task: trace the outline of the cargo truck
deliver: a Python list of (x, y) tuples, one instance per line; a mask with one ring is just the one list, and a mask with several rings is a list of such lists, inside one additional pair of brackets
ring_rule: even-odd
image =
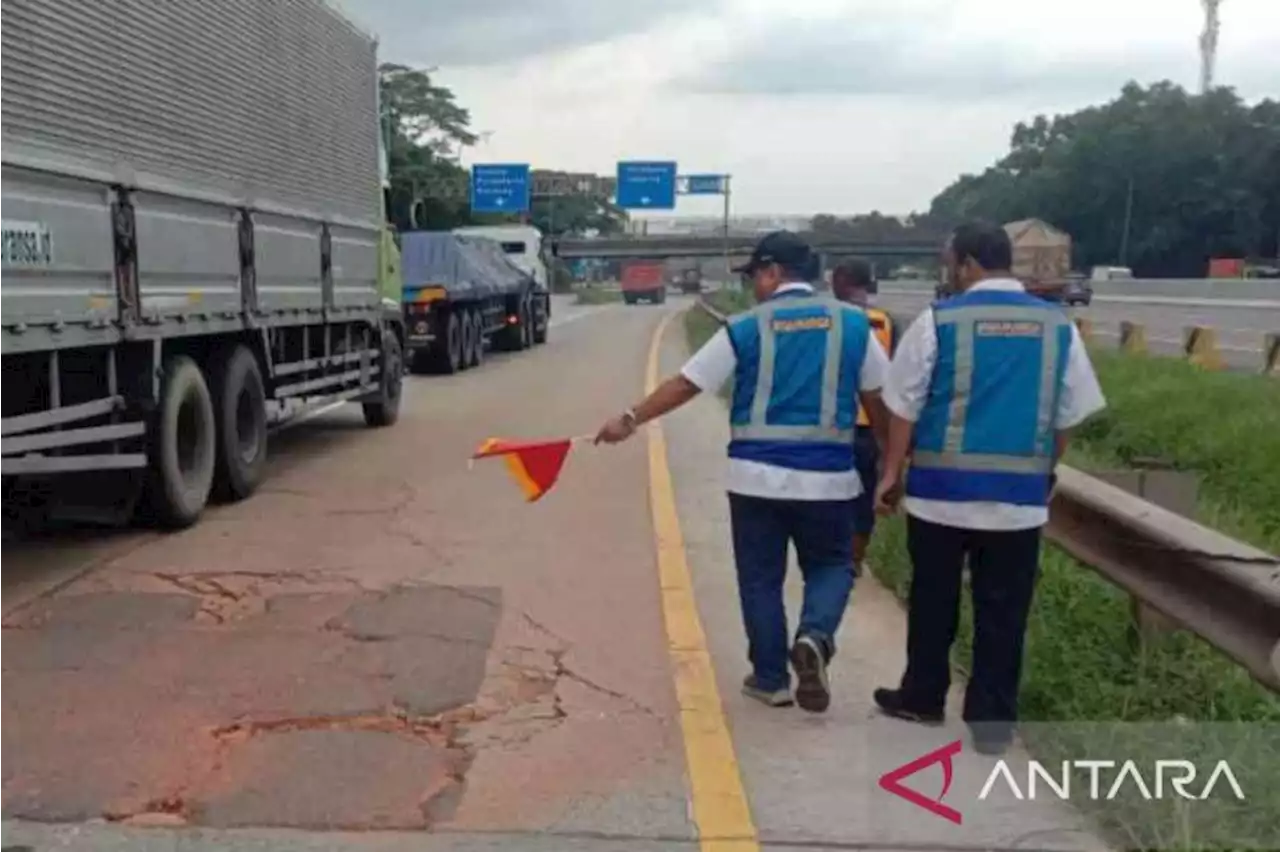
[[(1073, 304), (1087, 304), (1093, 293), (1070, 276), (1072, 243), (1069, 235), (1040, 220), (1026, 219), (1004, 225), (1013, 247), (1011, 273), (1022, 282), (1027, 292), (1051, 302)], [(936, 288), (935, 295), (940, 298), (952, 293), (951, 282), (947, 281), (944, 268), (943, 279)]]
[(658, 304), (665, 302), (666, 293), (665, 270), (664, 264), (659, 261), (630, 261), (623, 264), (621, 272), (621, 289), (625, 303), (631, 305), (643, 300)]
[(6, 521), (29, 520), (80, 503), (171, 528), (196, 522), (211, 496), (247, 498), (264, 477), (270, 426), (311, 407), (343, 401), (359, 402), (370, 427), (393, 424), (400, 407), (404, 328), (400, 305), (382, 294), (395, 292), (396, 246), (385, 225), (376, 42), (320, 0), (244, 4), (241, 0), (136, 0), (104, 3), (7, 0), (2, 9), (3, 257), (2, 311), (4, 500)]
[(505, 246), (485, 236), (470, 236), (468, 232), (408, 232), (401, 234), (404, 309), (407, 327), (406, 344), (412, 371), (451, 374), (480, 365), (488, 346), (505, 351), (519, 351), (547, 341), (550, 317), (550, 298), (544, 279), (541, 284), (529, 267), (517, 264)]

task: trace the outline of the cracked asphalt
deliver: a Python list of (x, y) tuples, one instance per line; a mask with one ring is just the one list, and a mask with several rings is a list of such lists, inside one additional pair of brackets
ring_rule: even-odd
[(570, 459), (559, 487), (536, 505), (527, 505), (500, 462), (468, 465), (468, 455), (486, 436), (553, 437), (585, 433), (642, 391), (644, 353), (660, 312), (558, 305), (549, 345), (518, 356), (491, 356), (481, 368), (451, 377), (410, 377), (401, 421), (391, 430), (366, 430), (355, 406), (325, 414), (273, 438), (270, 476), (252, 500), (212, 509), (198, 526), (178, 534), (78, 532), (5, 548), (3, 784), (5, 819), (114, 828), (169, 827), (597, 833), (692, 835), (683, 786), (683, 756), (663, 634), (647, 495), (647, 458), (639, 441), (610, 452), (583, 447)]

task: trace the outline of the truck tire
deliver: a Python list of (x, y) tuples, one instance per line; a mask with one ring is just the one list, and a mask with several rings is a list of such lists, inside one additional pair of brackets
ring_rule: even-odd
[(464, 337), (465, 337), (459, 310), (451, 310), (444, 322), (444, 327), (438, 340), (434, 360), (436, 368), (439, 372), (446, 374), (454, 374), (462, 369)]
[(202, 372), (194, 360), (185, 354), (168, 357), (164, 364), (159, 401), (149, 448), (150, 461), (144, 501), (140, 508), (145, 519), (157, 525), (172, 529), (187, 527), (196, 521), (208, 502), (213, 482), (217, 452), (216, 427), (212, 397)]
[(653, 299), (654, 304), (664, 304), (666, 300), (666, 289), (655, 291)]
[(404, 364), (401, 344), (397, 336), (389, 329), (383, 331), (382, 342), (378, 398), (362, 404), (363, 416), (368, 427), (384, 427), (392, 425), (398, 420), (402, 397)]
[(469, 353), (469, 365), (476, 368), (483, 362), (485, 347), (485, 334), (483, 313), (481, 309), (477, 308), (468, 312), (468, 321), (472, 329), (472, 348)]
[(458, 311), (462, 342), (460, 351), (459, 370), (467, 370), (472, 367), (478, 329), (473, 320), (473, 311), (469, 308), (463, 308)]
[(533, 332), (533, 314), (531, 297), (527, 295), (521, 299), (519, 317), (519, 336), (520, 340), (519, 349), (524, 350), (530, 348), (534, 345)]
[(263, 379), (257, 360), (247, 346), (239, 344), (222, 352), (211, 365), (212, 397), (215, 409), (217, 442), (213, 490), (214, 497), (223, 500), (240, 500), (252, 494), (263, 478), (267, 458), (267, 424), (266, 397)]
[(549, 311), (549, 296), (543, 295), (538, 297), (539, 301), (542, 306), (541, 310), (534, 312), (538, 315), (535, 321), (533, 333), (533, 344), (538, 345), (545, 344), (548, 340), (550, 320)]

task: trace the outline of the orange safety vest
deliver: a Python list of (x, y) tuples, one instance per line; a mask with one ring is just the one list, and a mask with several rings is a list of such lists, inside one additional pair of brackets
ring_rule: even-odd
[[(882, 310), (868, 307), (864, 310), (868, 317), (872, 331), (880, 343), (886, 355), (891, 355), (892, 334), (893, 332), (892, 321), (888, 314)], [(857, 426), (862, 427), (870, 426), (870, 419), (860, 402), (858, 413)]]

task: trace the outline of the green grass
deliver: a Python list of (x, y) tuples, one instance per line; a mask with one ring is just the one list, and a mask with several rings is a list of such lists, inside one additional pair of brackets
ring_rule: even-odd
[(589, 305), (597, 305), (617, 303), (623, 302), (621, 290), (607, 290), (596, 287), (579, 287), (576, 291), (576, 304)]
[(1067, 461), (1087, 469), (1129, 467), (1151, 458), (1198, 475), (1201, 487), (1199, 511), (1201, 521), (1272, 552), (1280, 552), (1280, 381), (1263, 375), (1201, 370), (1180, 359), (1121, 354), (1113, 351), (1093, 350), (1091, 355), (1108, 401), (1108, 409), (1082, 426), (1074, 442), (1076, 448)]

